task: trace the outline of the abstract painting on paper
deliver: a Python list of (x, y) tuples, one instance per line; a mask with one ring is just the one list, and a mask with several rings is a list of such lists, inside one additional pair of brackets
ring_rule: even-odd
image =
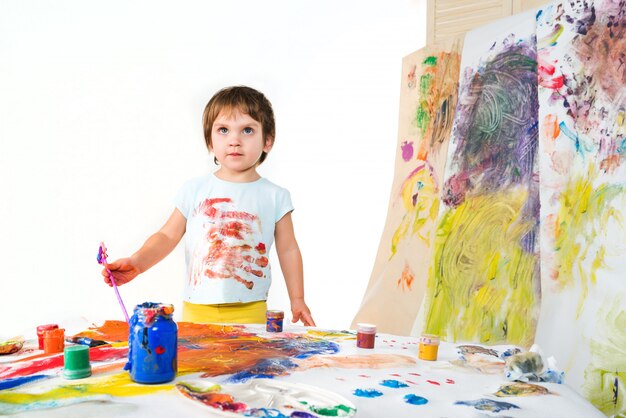
[(432, 261), (428, 275), (423, 325), (426, 332), (439, 335), (448, 340), (478, 341), (491, 344), (507, 342), (528, 347), (533, 343), (540, 299), (539, 224), (539, 183), (537, 159), (537, 87), (535, 17), (533, 13), (525, 13), (508, 18), (468, 33), (465, 39), (462, 57), (459, 95), (441, 195), (442, 202), (433, 246)]
[(358, 322), (374, 322), (382, 332), (407, 335), (410, 331), (423, 299), (426, 282), (426, 275), (430, 262), (435, 221), (439, 210), (439, 195), (441, 188), (445, 161), (457, 97), (460, 56), (460, 41), (453, 41), (448, 45), (426, 47), (403, 58), (400, 100), (400, 111), (395, 171), (386, 222), (368, 287), (359, 310), (353, 322), (353, 329)]
[(537, 28), (539, 71), (540, 131), (542, 299), (541, 314), (537, 332), (537, 342), (546, 354), (555, 356), (566, 373), (568, 383), (578, 389), (597, 407), (608, 415), (625, 414), (626, 362), (626, 283), (624, 279), (626, 244), (626, 168), (624, 163), (626, 152), (626, 4), (616, 1), (585, 1), (581, 2), (556, 2), (540, 11), (537, 16)]

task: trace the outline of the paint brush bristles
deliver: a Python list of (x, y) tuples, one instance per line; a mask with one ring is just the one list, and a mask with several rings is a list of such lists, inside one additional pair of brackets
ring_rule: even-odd
[(119, 293), (119, 291), (115, 282), (113, 275), (107, 266), (108, 264), (107, 258), (106, 247), (102, 241), (100, 244), (98, 255), (97, 257), (98, 263), (103, 265), (108, 273), (111, 282), (119, 303), (124, 315), (126, 322), (129, 323), (129, 317), (127, 311)]

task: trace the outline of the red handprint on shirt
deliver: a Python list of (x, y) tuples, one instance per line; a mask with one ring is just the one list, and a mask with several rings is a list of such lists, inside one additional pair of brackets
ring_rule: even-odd
[(190, 279), (193, 285), (197, 284), (205, 277), (212, 279), (233, 279), (241, 283), (249, 289), (253, 288), (254, 282), (245, 278), (255, 276), (260, 278), (264, 276), (263, 268), (269, 264), (269, 260), (265, 255), (266, 251), (265, 244), (259, 241), (261, 237), (261, 225), (258, 217), (249, 213), (235, 210), (232, 200), (228, 198), (217, 198), (215, 199), (205, 199), (197, 208), (194, 215), (200, 214), (210, 219), (205, 223), (207, 248), (201, 256), (201, 269), (192, 273)]

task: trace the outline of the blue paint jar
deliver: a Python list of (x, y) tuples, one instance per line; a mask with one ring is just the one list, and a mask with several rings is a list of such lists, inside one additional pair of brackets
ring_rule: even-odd
[(171, 381), (175, 378), (177, 370), (177, 324), (171, 319), (174, 308), (172, 304), (164, 304), (148, 302), (136, 306), (134, 313), (130, 320), (129, 340), (128, 344), (129, 348), (128, 361), (124, 369), (129, 370), (131, 379), (139, 383), (162, 383)]
[(271, 332), (283, 332), (283, 326), (284, 312), (280, 310), (268, 310), (266, 313), (266, 331)]

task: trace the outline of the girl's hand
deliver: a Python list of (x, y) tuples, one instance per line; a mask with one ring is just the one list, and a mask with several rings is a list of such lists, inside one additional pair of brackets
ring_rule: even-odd
[(119, 286), (127, 283), (134, 279), (137, 275), (141, 273), (138, 267), (132, 262), (131, 258), (123, 258), (105, 265), (112, 273), (113, 277), (110, 277), (106, 268), (103, 268), (101, 273), (104, 278), (105, 283), (112, 287), (111, 279), (115, 279), (115, 284)]
[(296, 299), (291, 302), (292, 319), (291, 322), (296, 323), (299, 319), (306, 326), (311, 326), (315, 327), (316, 325), (312, 317), (309, 309), (303, 299)]

